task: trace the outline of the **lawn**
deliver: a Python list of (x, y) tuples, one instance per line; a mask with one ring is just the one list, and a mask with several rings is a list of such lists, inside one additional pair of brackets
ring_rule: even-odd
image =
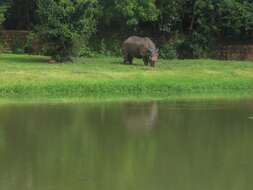
[(126, 99), (131, 98), (146, 99), (205, 98), (238, 98), (253, 97), (253, 62), (247, 61), (228, 61), (206, 60), (159, 60), (155, 68), (144, 66), (142, 60), (134, 60), (134, 65), (122, 65), (122, 58), (105, 57), (76, 59), (73, 63), (55, 64), (48, 64), (48, 58), (41, 56), (2, 54), (0, 56), (0, 98), (41, 99), (49, 98), (58, 99), (69, 99), (74, 98), (81, 99), (85, 98), (106, 99)]

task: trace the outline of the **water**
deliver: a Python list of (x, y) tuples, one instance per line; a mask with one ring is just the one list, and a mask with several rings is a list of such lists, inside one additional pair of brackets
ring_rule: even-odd
[(178, 103), (155, 102), (145, 103), (120, 103), (68, 105), (12, 105), (0, 107), (0, 190), (131, 190), (246, 190), (251, 190), (253, 186), (253, 102), (245, 101), (246, 102)]

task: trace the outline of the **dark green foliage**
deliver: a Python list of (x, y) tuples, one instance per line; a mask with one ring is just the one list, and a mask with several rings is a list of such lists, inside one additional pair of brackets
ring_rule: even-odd
[(1, 0), (0, 3), (0, 29), (2, 28), (2, 24), (5, 20), (6, 19), (6, 15), (5, 15), (7, 10), (11, 4), (12, 3), (11, 0)]
[(90, 58), (93, 57), (97, 57), (97, 53), (88, 47), (86, 46), (81, 48), (80, 47), (79, 56), (82, 57), (86, 57)]
[(6, 19), (5, 26), (7, 29), (16, 30), (31, 30), (33, 26), (36, 22), (36, 8), (37, 8), (36, 4), (37, 0), (8, 0), (12, 2), (10, 8), (8, 9), (8, 13)]
[(25, 49), (24, 45), (24, 41), (23, 39), (18, 37), (19, 36), (15, 36), (15, 38), (13, 38), (10, 44), (10, 50), (14, 53), (15, 53), (19, 54), (24, 53), (24, 47)]
[(141, 24), (139, 23), (156, 21), (158, 17), (159, 13), (159, 11), (156, 6), (155, 4), (155, 0), (105, 0), (98, 0), (100, 5), (101, 5), (101, 14), (100, 23), (101, 25), (110, 26), (114, 25), (120, 27), (117, 29), (135, 29)]
[(110, 0), (100, 2), (103, 12), (98, 20), (98, 32), (94, 35), (105, 44), (111, 43), (111, 37), (120, 33), (125, 38), (130, 35), (137, 35), (153, 37), (157, 38), (162, 43), (157, 46), (162, 46), (161, 57), (174, 57), (176, 52), (173, 43), (168, 46), (167, 41), (176, 33), (180, 34), (181, 38), (181, 44), (177, 44), (179, 57), (190, 58), (209, 57), (213, 47), (217, 46), (224, 41), (246, 41), (252, 38), (253, 30), (253, 2), (249, 0), (182, 0), (136, 1), (138, 0), (124, 1)]
[(46, 49), (48, 54), (58, 61), (63, 61), (70, 60), (72, 56), (77, 55), (81, 46), (88, 40), (91, 34), (95, 31), (96, 21), (95, 16), (97, 12), (97, 4), (96, 0), (82, 0), (78, 1), (64, 0), (54, 1), (56, 0), (38, 0), (38, 11), (39, 23), (36, 28), (39, 35), (42, 40), (45, 44)]
[(89, 44), (92, 50), (100, 54), (108, 56), (121, 56), (121, 49), (122, 41), (124, 40), (122, 37), (118, 36), (110, 36), (107, 38), (96, 38), (96, 36), (93, 36), (90, 41)]
[(241, 1), (236, 0), (232, 0), (228, 1), (229, 0), (225, 1), (221, 1), (220, 6), (220, 10), (222, 10), (220, 16), (220, 21), (218, 26), (219, 31), (224, 33), (221, 34), (227, 38), (232, 39), (234, 39), (243, 40), (248, 39), (252, 36), (253, 26), (253, 2), (250, 0), (239, 0)]
[(26, 41), (24, 47), (25, 52), (31, 54), (43, 54), (43, 51), (41, 43), (39, 40), (38, 34), (34, 32), (30, 32), (26, 37)]
[(189, 58), (208, 57), (213, 47), (218, 46), (221, 42), (235, 40), (239, 41), (246, 40), (251, 38), (253, 29), (252, 25), (253, 21), (253, 3), (249, 1), (239, 0), (167, 0), (161, 0), (158, 4), (160, 11), (159, 29), (165, 34), (170, 34), (174, 32), (177, 32), (184, 36), (184, 41), (179, 47), (179, 51), (180, 57)]
[(173, 45), (175, 44), (166, 43), (168, 44), (164, 44), (159, 50), (160, 50), (159, 52), (159, 56), (164, 59), (173, 59), (177, 58), (177, 50), (175, 46)]
[(0, 6), (0, 28), (3, 22), (4, 22), (5, 18), (4, 14), (6, 10), (5, 7), (6, 6)]
[(30, 32), (24, 31), (6, 31), (2, 30), (0, 34), (0, 41), (2, 41), (2, 52), (15, 53), (20, 53), (25, 52), (26, 48), (27, 37), (29, 33)]
[[(209, 57), (213, 47), (218, 47), (221, 43), (230, 42), (239, 42), (239, 43), (252, 41), (253, 31), (253, 4), (252, 0), (77, 0), (5, 0), (13, 3), (8, 12), (5, 24), (6, 28), (21, 29), (32, 29), (36, 28), (44, 43), (44, 50), (50, 55), (59, 60), (65, 60), (70, 58), (71, 56), (80, 54), (84, 56), (88, 56), (90, 51), (95, 51), (107, 55), (120, 55), (120, 46), (124, 39), (131, 35), (148, 36), (155, 40), (161, 49), (161, 55), (163, 58), (182, 57), (192, 58)], [(179, 34), (181, 43), (173, 44), (174, 34)], [(3, 20), (3, 10), (0, 3), (0, 24)], [(169, 40), (171, 44), (166, 44)]]
[(179, 48), (182, 44), (183, 40), (176, 36), (174, 39), (172, 39), (166, 43), (162, 43), (164, 44), (159, 48), (159, 57), (165, 59), (174, 59), (179, 58), (180, 53)]

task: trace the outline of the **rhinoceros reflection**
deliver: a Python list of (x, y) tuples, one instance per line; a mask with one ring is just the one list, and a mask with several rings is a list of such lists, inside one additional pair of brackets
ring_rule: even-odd
[(142, 105), (134, 104), (132, 104), (128, 105), (128, 107), (127, 111), (124, 115), (124, 123), (126, 127), (132, 130), (149, 130), (157, 126), (158, 116), (159, 114), (157, 102), (153, 102)]

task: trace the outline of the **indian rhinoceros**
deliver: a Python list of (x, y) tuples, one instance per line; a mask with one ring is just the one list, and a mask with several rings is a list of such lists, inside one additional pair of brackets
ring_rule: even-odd
[(149, 65), (150, 63), (150, 66), (154, 67), (156, 62), (158, 58), (158, 49), (156, 49), (156, 47), (154, 43), (151, 39), (147, 37), (131, 36), (125, 40), (122, 46), (122, 50), (124, 58), (124, 63), (127, 64), (132, 64), (132, 62), (134, 57), (143, 59), (145, 65)]

